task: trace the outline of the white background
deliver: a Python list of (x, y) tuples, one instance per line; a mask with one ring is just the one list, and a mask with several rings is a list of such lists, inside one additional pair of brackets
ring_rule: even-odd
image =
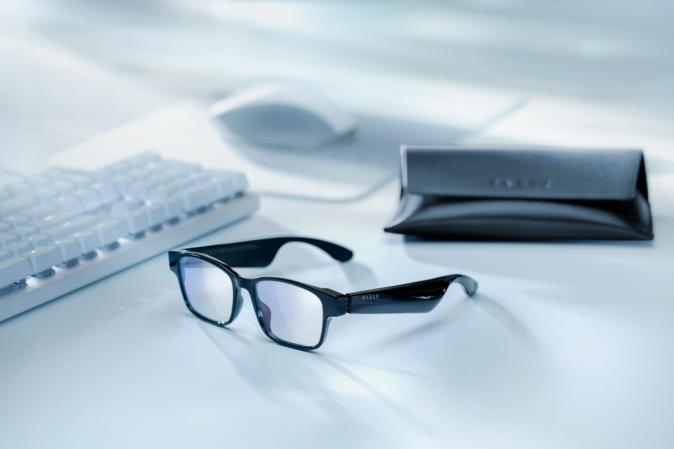
[[(0, 324), (0, 447), (267, 447), (664, 448), (674, 447), (673, 413), (674, 167), (670, 60), (664, 55), (658, 18), (649, 33), (637, 34), (624, 24), (647, 23), (633, 2), (562, 9), (544, 14), (527, 2), (511, 2), (496, 15), (489, 6), (456, 6), (431, 11), (424, 17), (463, 24), (463, 37), (446, 49), (458, 58), (501, 58), (499, 66), (474, 82), (528, 94), (527, 106), (470, 141), (644, 147), (656, 236), (654, 242), (434, 243), (408, 242), (381, 229), (400, 192), (394, 182), (361, 201), (334, 204), (265, 197), (256, 215), (190, 244), (197, 245), (276, 235), (294, 234), (329, 239), (355, 250), (355, 259), (342, 265), (314, 249), (295, 244), (283, 249), (272, 266), (263, 270), (241, 270), (243, 275), (280, 274), (344, 292), (414, 281), (455, 272), (470, 275), (480, 283), (479, 294), (469, 300), (459, 286), (452, 287), (436, 311), (418, 315), (346, 316), (333, 319), (325, 346), (312, 354), (281, 347), (263, 336), (247, 303), (236, 323), (226, 330), (204, 324), (187, 312), (165, 254)], [(100, 34), (59, 26), (55, 16), (37, 26), (33, 14), (4, 28), (3, 51), (2, 167), (5, 173), (37, 169), (48, 155), (163, 106), (207, 83), (193, 73), (216, 74), (212, 58), (203, 58), (200, 71), (167, 56), (146, 64), (141, 50), (168, 48), (146, 46), (153, 34), (122, 52), (121, 38), (102, 25)], [(519, 39), (514, 31), (466, 46), (465, 35), (479, 35), (481, 22), (511, 26), (516, 17), (515, 29), (536, 30)], [(422, 65), (407, 75), (414, 79), (424, 73), (441, 78), (445, 70), (429, 56), (412, 60), (408, 53), (401, 66)], [(575, 48), (566, 37), (593, 30), (600, 29), (590, 42)], [(76, 17), (77, 2), (62, 2), (61, 19)], [(454, 81), (466, 82), (478, 65), (455, 72)], [(351, 62), (351, 46), (336, 40), (334, 52), (344, 47), (343, 61)], [(527, 62), (535, 74), (528, 78), (511, 67)], [(269, 71), (251, 63), (240, 79)], [(371, 63), (386, 73), (394, 64), (384, 57)], [(253, 25), (236, 29), (245, 36), (260, 35)], [(33, 94), (35, 85), (47, 86), (49, 97)], [(233, 78), (204, 90), (211, 92), (234, 83)], [(644, 3), (665, 15), (667, 9), (654, 1)], [(567, 70), (556, 78), (549, 65)], [(363, 38), (365, 50), (379, 41)], [(145, 1), (146, 10), (159, 4)]]

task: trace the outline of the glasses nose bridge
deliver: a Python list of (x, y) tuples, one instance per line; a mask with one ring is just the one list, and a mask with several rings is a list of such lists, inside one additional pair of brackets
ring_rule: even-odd
[(240, 302), (245, 302), (246, 298), (255, 308), (254, 294), (255, 284), (253, 280), (245, 279), (237, 279), (237, 289), (238, 291), (237, 296), (238, 296), (237, 300)]
[(240, 292), (244, 290), (246, 291), (248, 295), (252, 298), (254, 289), (254, 284), (253, 280), (238, 278), (240, 279), (237, 279), (236, 285)]

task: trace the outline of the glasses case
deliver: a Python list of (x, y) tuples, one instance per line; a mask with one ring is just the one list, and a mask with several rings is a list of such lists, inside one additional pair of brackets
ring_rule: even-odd
[(384, 229), (388, 232), (456, 240), (653, 240), (653, 233), (644, 160), (642, 150), (616, 149), (573, 149), (546, 147), (440, 146), (420, 146), (402, 145), (401, 150), (401, 198)]

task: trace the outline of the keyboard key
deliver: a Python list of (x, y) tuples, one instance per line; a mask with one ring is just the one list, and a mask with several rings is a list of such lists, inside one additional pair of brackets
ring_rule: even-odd
[(33, 197), (20, 195), (12, 198), (0, 204), (0, 219), (3, 219), (8, 216), (25, 209), (29, 208), (37, 204), (37, 201)]
[(162, 224), (166, 219), (166, 215), (162, 206), (158, 204), (153, 205), (144, 207), (143, 209), (146, 215), (148, 222), (149, 227), (152, 231), (156, 231), (160, 229)]
[(124, 161), (120, 161), (118, 162), (113, 164), (107, 165), (109, 166), (105, 167), (113, 171), (119, 175), (121, 174), (125, 174), (126, 173), (132, 169), (132, 165), (131, 165)]
[(36, 235), (38, 232), (37, 228), (28, 226), (17, 226), (12, 230), (7, 233), (19, 235), (20, 239), (24, 240), (33, 235)]
[(163, 207), (165, 214), (167, 218), (166, 219), (169, 223), (173, 223), (178, 221), (183, 212), (183, 207), (181, 199), (177, 198), (169, 198), (162, 201), (158, 203)]
[(33, 196), (40, 202), (46, 204), (50, 204), (60, 195), (58, 191), (54, 189), (42, 187), (37, 189), (33, 192)]
[(121, 200), (111, 206), (110, 213), (113, 217), (121, 218), (127, 213), (135, 210), (139, 210), (142, 206), (141, 202), (134, 200)]
[(139, 168), (135, 168), (130, 170), (125, 173), (128, 177), (134, 180), (134, 182), (141, 181), (147, 179), (148, 175), (149, 174), (145, 171)]
[(195, 185), (193, 179), (186, 177), (180, 177), (182, 178), (178, 178), (169, 185), (175, 186), (175, 188), (180, 192), (181, 192)]
[(129, 235), (130, 234), (135, 238), (139, 238), (143, 236), (145, 231), (149, 226), (147, 218), (143, 210), (138, 210), (125, 214), (124, 219), (126, 222)]
[(228, 178), (232, 177), (231, 172), (233, 171), (222, 169), (209, 169), (204, 171), (208, 172), (213, 178), (223, 177), (221, 178)]
[(159, 201), (170, 198), (176, 196), (179, 192), (179, 188), (174, 184), (166, 184), (157, 186), (151, 190), (148, 198), (152, 201)]
[(98, 215), (85, 214), (54, 227), (45, 230), (43, 233), (55, 241), (62, 238), (67, 237), (76, 232), (84, 230), (93, 226), (99, 223), (100, 219)]
[(0, 203), (1, 203), (8, 200), (12, 198), (14, 196), (9, 192), (4, 189), (5, 188), (0, 188)]
[[(11, 252), (4, 250), (0, 250), (0, 262), (1, 262), (10, 258), (13, 257)], [(0, 287), (2, 287), (1, 285)]]
[(93, 178), (89, 176), (85, 175), (67, 175), (67, 179), (72, 183), (79, 189), (86, 189), (90, 187), (94, 182)]
[(21, 242), (17, 242), (9, 245), (5, 248), (6, 251), (10, 251), (11, 252), (13, 256), (18, 256), (22, 254), (30, 251), (33, 249), (31, 245), (27, 243)]
[(24, 215), (11, 215), (4, 218), (3, 222), (8, 224), (14, 227), (15, 228), (26, 224), (30, 222), (30, 218)]
[(213, 182), (217, 189), (219, 199), (223, 199), (231, 197), (237, 192), (237, 186), (235, 183), (234, 178), (226, 175), (217, 175), (213, 178)]
[(171, 174), (180, 174), (184, 175), (190, 173), (203, 170), (202, 166), (200, 164), (194, 163), (185, 162), (173, 160), (165, 160), (166, 164), (171, 167)]
[(30, 223), (30, 226), (37, 228), (41, 232), (47, 229), (61, 224), (71, 220), (79, 216), (80, 215), (76, 212), (68, 210), (60, 210), (53, 214), (44, 217), (34, 221)]
[(242, 192), (249, 188), (249, 183), (245, 173), (236, 171), (231, 171), (227, 173), (234, 178), (235, 187), (237, 192)]
[(140, 200), (145, 200), (149, 198), (151, 190), (157, 185), (149, 180), (147, 181), (138, 181), (134, 183), (129, 186), (127, 191), (127, 195), (133, 198)]
[(80, 246), (81, 253), (86, 257), (84, 258), (89, 258), (96, 255), (94, 251), (99, 245), (99, 239), (97, 234), (92, 231), (87, 230), (74, 233), (71, 237), (77, 241)]
[(59, 180), (52, 183), (52, 188), (62, 195), (68, 195), (74, 192), (77, 188), (75, 184), (66, 180)]
[(0, 248), (6, 248), (7, 246), (20, 240), (19, 236), (15, 234), (4, 233), (0, 233)]
[(127, 195), (128, 187), (135, 182), (135, 179), (125, 174), (121, 174), (111, 178), (110, 182), (115, 188), (120, 195)]
[(107, 183), (118, 174), (115, 171), (109, 168), (102, 168), (89, 173), (92, 178), (99, 183)]
[(31, 220), (35, 220), (56, 213), (59, 209), (53, 205), (45, 204), (40, 204), (33, 207), (22, 211), (22, 215), (29, 217)]
[(5, 287), (14, 283), (19, 282), (34, 274), (33, 268), (27, 258), (22, 257), (14, 257), (0, 262), (0, 287)]
[(179, 196), (182, 200), (184, 209), (189, 212), (195, 212), (207, 206), (218, 199), (218, 193), (215, 185), (211, 183), (211, 184), (200, 185), (192, 187), (186, 190)]
[(61, 169), (55, 167), (51, 167), (40, 174), (51, 180), (52, 184), (58, 181), (62, 181), (66, 179), (67, 173)]
[(248, 180), (245, 173), (239, 171), (225, 170), (219, 170), (208, 170), (212, 177), (216, 179), (225, 179), (230, 178), (234, 189), (236, 193), (246, 190), (249, 186)]
[(188, 176), (189, 172), (174, 168), (170, 168), (164, 172), (164, 175), (171, 178), (174, 181), (184, 178)]
[(92, 190), (96, 192), (102, 204), (108, 204), (113, 202), (120, 198), (120, 195), (112, 184), (96, 183), (92, 185)]
[(32, 235), (26, 239), (24, 241), (32, 246), (33, 250), (34, 249), (40, 246), (49, 246), (52, 240), (48, 235), (39, 234), (35, 235)]
[(75, 196), (61, 196), (55, 200), (54, 205), (62, 209), (72, 211), (80, 214), (84, 212), (85, 208), (80, 199)]
[(163, 176), (167, 170), (171, 167), (161, 161), (159, 162), (152, 162), (144, 165), (140, 169), (146, 172), (149, 177), (159, 176)]
[(42, 174), (32, 175), (27, 177), (26, 179), (28, 183), (37, 188), (44, 187), (50, 187), (53, 181), (48, 177)]
[(97, 234), (100, 242), (100, 246), (109, 246), (115, 244), (119, 238), (127, 235), (127, 227), (124, 222), (116, 220), (109, 220), (98, 224), (88, 229)]
[(85, 211), (94, 211), (102, 206), (102, 201), (98, 194), (92, 189), (81, 189), (74, 192), (73, 196), (79, 199), (84, 207)]
[(36, 275), (37, 275), (61, 263), (61, 255), (55, 247), (49, 246), (42, 246), (23, 254), (22, 257), (25, 257), (30, 263)]
[(153, 182), (155, 185), (159, 185), (168, 184), (174, 181), (175, 177), (161, 173), (160, 174), (156, 174), (149, 177), (149, 181)]
[(28, 224), (30, 221), (29, 217), (24, 215), (9, 215), (3, 219), (3, 223), (7, 224), (7, 225), (11, 226), (12, 229), (17, 227), (20, 226)]
[(193, 172), (188, 175), (187, 178), (191, 180), (193, 184), (197, 185), (198, 184), (204, 184), (210, 182), (211, 176), (208, 172), (202, 170), (202, 171)]
[(10, 183), (5, 186), (6, 190), (15, 195), (29, 195), (33, 192), (34, 186), (27, 182), (21, 181), (17, 181), (19, 182), (14, 182)]
[(67, 267), (71, 267), (77, 264), (76, 262), (78, 257), (82, 255), (81, 247), (77, 240), (73, 238), (66, 238), (55, 241), (52, 245), (57, 248), (61, 256), (61, 260), (65, 263)]

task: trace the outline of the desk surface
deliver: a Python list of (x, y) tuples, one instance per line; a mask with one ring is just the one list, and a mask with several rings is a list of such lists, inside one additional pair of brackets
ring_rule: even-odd
[[(342, 265), (316, 250), (299, 245), (286, 247), (268, 270), (245, 270), (245, 274), (274, 273), (345, 292), (455, 273), (465, 273), (480, 281), (480, 293), (470, 300), (458, 286), (452, 287), (438, 308), (428, 315), (344, 316), (333, 320), (326, 344), (313, 354), (281, 347), (266, 338), (257, 325), (249, 303), (229, 330), (210, 326), (194, 318), (185, 307), (165, 256), (160, 256), (0, 324), (0, 447), (294, 447), (375, 447), (662, 448), (674, 445), (670, 421), (674, 407), (673, 303), (674, 223), (670, 185), (674, 177), (660, 154), (651, 184), (656, 238), (653, 242), (518, 243), (406, 243), (402, 236), (386, 234), (380, 230), (396, 200), (398, 188), (394, 183), (357, 203), (329, 204), (266, 197), (255, 216), (194, 242), (199, 245), (271, 235), (294, 234), (330, 239), (355, 250), (355, 259)], [(518, 123), (533, 121), (543, 100), (507, 120), (481, 139), (523, 138)], [(565, 141), (559, 128), (547, 136)], [(551, 108), (563, 116), (564, 105)]]
[[(298, 245), (286, 247), (265, 271), (344, 291), (408, 282), (451, 273), (465, 273), (480, 281), (479, 294), (469, 300), (458, 286), (452, 287), (438, 308), (429, 314), (389, 316), (349, 315), (333, 320), (326, 345), (311, 354), (274, 345), (260, 330), (248, 303), (232, 328), (222, 330), (199, 321), (188, 312), (163, 255), (0, 324), (0, 448), (243, 447), (299, 448), (446, 447), (477, 448), (674, 448), (674, 433), (670, 422), (674, 407), (674, 300), (674, 129), (670, 106), (658, 112), (621, 104), (602, 105), (533, 95), (526, 107), (479, 137), (483, 141), (641, 147), (645, 149), (656, 239), (652, 242), (500, 243), (406, 243), (402, 236), (383, 234), (382, 227), (398, 196), (395, 182), (357, 202), (332, 204), (263, 197), (261, 210), (251, 218), (196, 241), (196, 245), (282, 234), (296, 234), (330, 239), (355, 250), (355, 259), (340, 265), (315, 249)], [(73, 78), (72, 56), (46, 57), (41, 48), (21, 44), (11, 33), (0, 44), (15, 51), (4, 59), (15, 75), (3, 97), (4, 145), (23, 150), (3, 155), (2, 168), (34, 167), (52, 152), (173, 101), (126, 82), (113, 87), (107, 74), (84, 67), (87, 77)], [(568, 69), (569, 60), (543, 65), (532, 40), (533, 55), (504, 87), (551, 83), (548, 73), (529, 68)], [(473, 62), (476, 46), (444, 59), (454, 74), (474, 80), (477, 73), (500, 81), (505, 73)], [(630, 81), (632, 96), (669, 101), (672, 88), (664, 73), (652, 83)], [(581, 61), (579, 72), (593, 80), (588, 91), (602, 93), (604, 85), (622, 90), (621, 80), (597, 75), (598, 64)], [(654, 66), (601, 64), (606, 73), (642, 73), (645, 81), (662, 59), (653, 51)], [(177, 80), (183, 81), (183, 69), (223, 77), (212, 65), (176, 64)], [(77, 34), (73, 26), (41, 27), (47, 35), (68, 39)], [(107, 40), (92, 42), (86, 34), (79, 42), (98, 55)], [(150, 57), (163, 54), (146, 44), (147, 53), (131, 61), (140, 66)], [(108, 107), (94, 115), (82, 103), (103, 101)], [(82, 95), (73, 98), (58, 79), (77, 85)], [(125, 39), (124, 52), (102, 52), (115, 57), (134, 53)], [(502, 61), (500, 52), (482, 54), (485, 61)], [(33, 53), (41, 64), (20, 65)], [(560, 43), (575, 34), (560, 28)], [(45, 110), (25, 104), (28, 97)], [(20, 108), (31, 109), (21, 122)], [(558, 91), (570, 88), (565, 77)], [(457, 30), (439, 21), (439, 28)], [(492, 30), (491, 17), (483, 29)], [(89, 87), (80, 80), (95, 79)]]

